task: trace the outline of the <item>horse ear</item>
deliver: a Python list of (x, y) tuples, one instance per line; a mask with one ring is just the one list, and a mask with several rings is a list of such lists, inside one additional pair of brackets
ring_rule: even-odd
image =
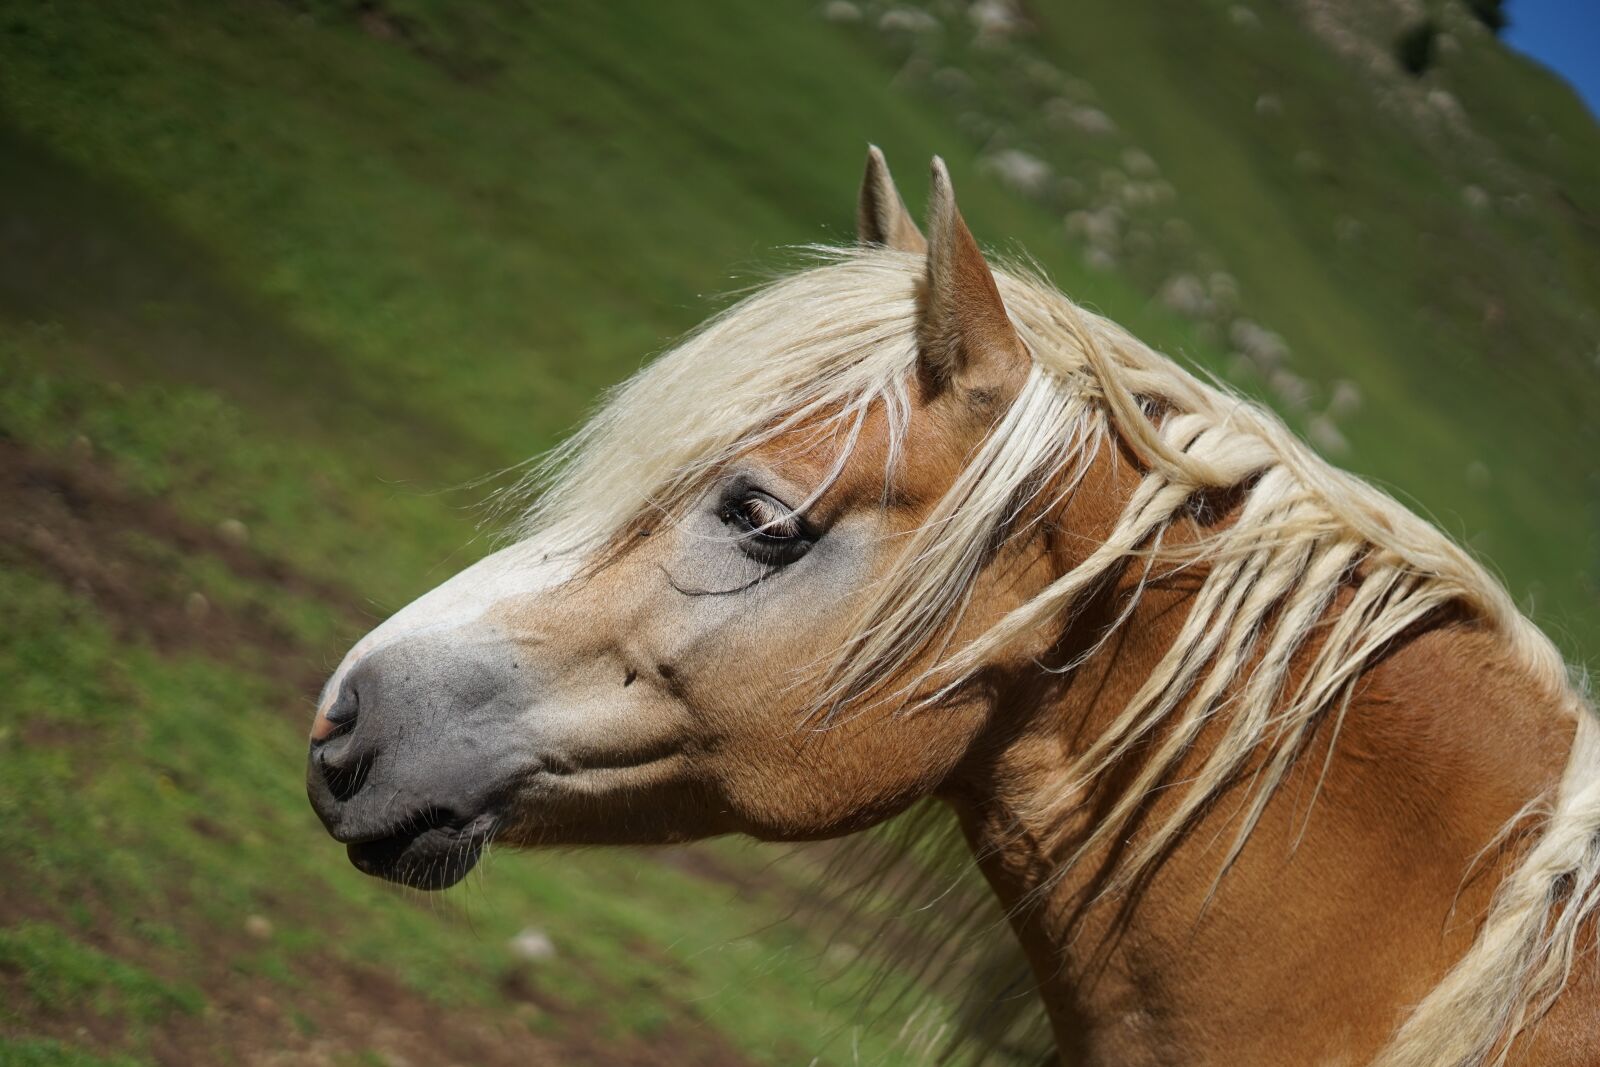
[(860, 244), (881, 246), (900, 251), (921, 254), (926, 252), (927, 244), (908, 211), (894, 183), (882, 152), (874, 145), (869, 145), (867, 161), (858, 199), (857, 220), (857, 233)]
[(1021, 383), (1031, 359), (1010, 321), (990, 269), (958, 209), (947, 169), (941, 158), (933, 158), (928, 217), (928, 248), (925, 279), (919, 298), (918, 337), (922, 370), (930, 381), (941, 386), (960, 379), (983, 383), (990, 389), (1000, 382)]

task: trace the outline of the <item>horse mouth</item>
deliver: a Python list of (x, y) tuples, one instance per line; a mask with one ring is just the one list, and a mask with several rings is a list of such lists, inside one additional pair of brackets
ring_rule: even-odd
[(486, 813), (464, 820), (447, 812), (425, 811), (407, 820), (397, 829), (383, 836), (347, 843), (347, 854), (352, 865), (366, 874), (417, 889), (430, 891), (446, 889), (460, 882), (474, 867), (492, 837), (496, 818)]

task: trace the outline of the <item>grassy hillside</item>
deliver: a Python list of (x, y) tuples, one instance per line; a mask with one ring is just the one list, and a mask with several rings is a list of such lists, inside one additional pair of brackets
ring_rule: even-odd
[[(825, 3), (578, 4), (154, 0), (136, 5), (0, 2), (0, 916), (0, 1063), (893, 1063), (908, 1057), (893, 1022), (874, 1025), (853, 1010), (872, 950), (785, 920), (811, 861), (725, 843), (685, 851), (508, 856), (443, 901), (403, 894), (358, 875), (315, 823), (299, 787), (304, 727), (319, 679), (358, 632), (483, 551), (465, 481), (548, 447), (610, 385), (805, 242), (847, 240), (864, 144), (882, 144), (915, 202), (928, 154), (945, 155), (979, 238), (1034, 257), (1064, 288), (1165, 348), (1273, 403), (1336, 459), (1390, 485), (1489, 556), (1577, 659), (1599, 649), (1600, 133), (1566, 88), (1453, 15), (1437, 68), (1417, 81), (1382, 63), (1395, 32), (1385, 6), (1034, 0), (1019, 16), (1005, 5)], [(551, 938), (553, 959), (521, 959), (507, 943), (530, 926)]]

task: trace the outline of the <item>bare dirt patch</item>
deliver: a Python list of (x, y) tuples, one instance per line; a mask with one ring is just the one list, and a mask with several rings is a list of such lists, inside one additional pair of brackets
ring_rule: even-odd
[(328, 605), (351, 622), (352, 631), (367, 621), (357, 599), (348, 591), (310, 577), (225, 535), (181, 516), (163, 502), (129, 493), (110, 473), (89, 461), (68, 461), (44, 455), (0, 437), (0, 561), (26, 564), (45, 571), (96, 606), (122, 638), (143, 638), (162, 651), (196, 651), (229, 660), (248, 648), (278, 668), (274, 673), (313, 688), (320, 679), (310, 676), (311, 656), (288, 631), (260, 613), (226, 609), (208, 599), (151, 546), (160, 545), (183, 554), (212, 556), (241, 579), (274, 586)]

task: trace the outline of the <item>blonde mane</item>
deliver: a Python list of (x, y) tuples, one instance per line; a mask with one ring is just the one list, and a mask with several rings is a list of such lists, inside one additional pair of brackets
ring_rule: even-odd
[[(1154, 750), (1102, 823), (1064, 860), (1063, 870), (1126, 828), (1140, 801), (1164, 784), (1203, 728), (1216, 721), (1219, 740), (1164, 824), (1141, 836), (1107, 890), (1130, 887), (1217, 792), (1251, 768), (1253, 788), (1218, 879), (1240, 851), (1318, 722), (1329, 721), (1335, 739), (1354, 686), (1377, 655), (1408, 630), (1449, 606), (1502, 633), (1533, 681), (1579, 721), (1568, 771), (1556, 796), (1543, 798), (1541, 832), (1502, 886), (1471, 950), (1415, 1010), (1377, 1062), (1387, 1067), (1502, 1063), (1511, 1038), (1546, 1009), (1573, 967), (1580, 927), (1600, 902), (1600, 724), (1572, 684), (1558, 650), (1518, 609), (1506, 590), (1462, 548), (1384, 493), (1319, 458), (1266, 409), (1195, 377), (1106, 319), (1084, 311), (1037, 277), (996, 271), (998, 289), (1034, 364), (1020, 393), (885, 576), (866, 593), (852, 639), (829, 664), (816, 716), (824, 722), (900, 678), (892, 697), (917, 706), (936, 704), (1022, 637), (1064, 626), (1087, 597), (1130, 568), (1204, 562), (1203, 578), (1179, 634), (1144, 683), (1060, 784), (1064, 799), (1140, 744)], [(589, 423), (536, 469), (526, 486), (541, 491), (519, 530), (579, 559), (599, 552), (632, 525), (679, 513), (734, 456), (798, 426), (821, 422), (839, 434), (842, 466), (869, 410), (880, 404), (889, 416), (892, 467), (906, 431), (922, 256), (876, 249), (829, 251), (822, 262), (748, 295), (610, 394)], [(951, 636), (978, 573), (1030, 520), (1076, 488), (1092, 460), (1115, 441), (1138, 458), (1139, 481), (1109, 536), (1074, 567), (973, 641), (954, 646)], [(1203, 494), (1233, 491), (1240, 501), (1235, 522), (1198, 538), (1166, 540)], [(1111, 637), (1137, 604), (1141, 582), (1102, 639)]]

